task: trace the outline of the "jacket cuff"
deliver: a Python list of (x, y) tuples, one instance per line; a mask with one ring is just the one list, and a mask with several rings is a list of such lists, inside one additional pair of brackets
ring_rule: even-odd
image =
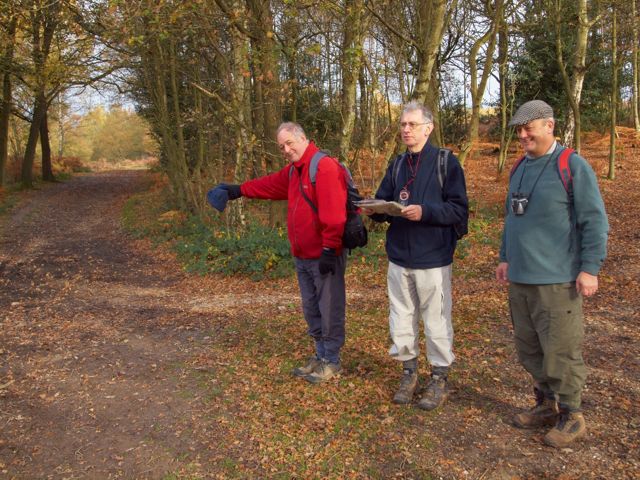
[(601, 262), (592, 262), (586, 261), (582, 263), (580, 270), (590, 274), (596, 276), (598, 275), (601, 268)]

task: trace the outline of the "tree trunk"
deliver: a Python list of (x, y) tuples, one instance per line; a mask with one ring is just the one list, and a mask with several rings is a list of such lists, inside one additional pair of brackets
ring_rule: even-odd
[(43, 117), (46, 113), (48, 107), (45, 94), (47, 79), (47, 62), (54, 33), (58, 25), (61, 2), (52, 2), (41, 8), (31, 11), (32, 45), (32, 55), (35, 73), (34, 108), (30, 129), (22, 166), (21, 181), (23, 188), (30, 188), (33, 184), (33, 167), (39, 134)]
[(500, 149), (497, 170), (498, 175), (502, 174), (508, 153), (509, 147), (513, 133), (513, 128), (508, 126), (508, 117), (511, 112), (515, 94), (514, 89), (515, 83), (511, 81), (511, 91), (508, 93), (508, 75), (509, 71), (508, 64), (509, 57), (508, 53), (509, 43), (509, 32), (507, 22), (503, 16), (499, 32), (498, 46), (499, 52), (498, 56), (499, 68), (500, 100), (500, 130), (501, 134), (500, 141)]
[(281, 120), (281, 110), (278, 55), (278, 49), (274, 32), (274, 23), (269, 0), (246, 0), (254, 23), (254, 41), (255, 51), (252, 56), (257, 76), (254, 81), (261, 91), (263, 101), (255, 104), (254, 110), (260, 111), (260, 125), (253, 125), (261, 134), (259, 139), (266, 156), (267, 171), (283, 166), (283, 161), (275, 140), (275, 132)]
[(15, 39), (17, 20), (14, 15), (9, 22), (6, 34), (6, 44), (1, 58), (2, 58), (0, 65), (4, 66), (2, 70), (2, 97), (0, 105), (0, 189), (4, 183), (4, 174), (8, 159), (9, 125), (12, 103), (12, 90), (10, 64), (12, 65), (14, 53)]
[(616, 136), (617, 107), (618, 89), (618, 72), (617, 49), (617, 11), (615, 3), (613, 1), (612, 6), (611, 44), (611, 65), (612, 71), (611, 100), (610, 107), (611, 111), (610, 132), (609, 167), (607, 178), (611, 180), (615, 179)]
[(367, 113), (366, 130), (364, 134), (366, 146), (371, 149), (374, 156), (377, 152), (378, 148), (377, 127), (379, 123), (379, 110), (378, 97), (380, 88), (378, 74), (365, 57), (365, 62), (370, 79), (368, 90), (368, 100), (366, 108)]
[[(195, 206), (199, 214), (203, 212), (205, 208), (205, 185), (203, 185), (202, 172), (205, 164), (206, 148), (206, 136), (205, 132), (207, 127), (205, 120), (204, 108), (203, 105), (202, 92), (194, 87), (193, 94), (196, 119), (195, 121), (197, 130), (196, 135), (196, 157), (192, 175), (194, 186), (195, 196), (194, 194)], [(199, 85), (202, 80), (200, 70), (196, 70), (196, 78)]]
[[(42, 179), (45, 181), (55, 181), (55, 179), (52, 168), (51, 148), (50, 144), (48, 122), (48, 117), (46, 109), (40, 123), (40, 138), (42, 161)], [(46, 105), (46, 100), (42, 99), (42, 100)]]
[(633, 90), (632, 106), (633, 110), (634, 125), (636, 132), (640, 132), (640, 122), (639, 107), (640, 103), (639, 92), (639, 74), (638, 70), (639, 54), (639, 44), (640, 40), (638, 32), (638, 14), (636, 6), (636, 0), (632, 0), (632, 36), (633, 40), (632, 57), (633, 83), (632, 91)]
[(432, 111), (434, 119), (434, 129), (430, 136), (430, 142), (436, 146), (444, 146), (442, 125), (440, 119), (439, 99), (440, 93), (440, 84), (438, 74), (439, 69), (436, 61), (436, 68), (432, 69), (431, 81), (429, 89), (426, 96), (425, 105)]
[(350, 150), (356, 115), (356, 90), (362, 63), (364, 32), (366, 28), (367, 18), (364, 14), (364, 0), (347, 0), (345, 5), (346, 13), (343, 26), (342, 58), (341, 62), (342, 74), (341, 128), (340, 135), (340, 159), (348, 164), (348, 155)]
[[(493, 66), (493, 56), (495, 48), (498, 28), (500, 24), (503, 14), (503, 0), (497, 0), (495, 4), (495, 10), (492, 12), (487, 12), (489, 18), (491, 18), (491, 23), (488, 31), (474, 43), (469, 53), (470, 80), (470, 84), (472, 107), (472, 111), (466, 136), (466, 141), (463, 145), (459, 157), (460, 164), (463, 166), (467, 157), (471, 152), (478, 138), (480, 114), (480, 108), (490, 73)], [(477, 67), (478, 55), (481, 47), (488, 42), (485, 54), (486, 56), (480, 80), (478, 83), (478, 71)]]
[(563, 16), (561, 4), (561, 0), (555, 0), (555, 8), (549, 15), (555, 19), (555, 35), (556, 57), (571, 110), (568, 117), (562, 142), (567, 146), (573, 145), (576, 151), (580, 152), (581, 144), (581, 123), (580, 104), (583, 85), (586, 74), (586, 58), (588, 34), (590, 29), (597, 19), (591, 21), (588, 19), (587, 0), (577, 0), (578, 16), (578, 25), (576, 31), (571, 77), (568, 73), (563, 58), (563, 50), (561, 30)]
[(289, 71), (289, 75), (288, 84), (291, 91), (290, 97), (291, 99), (290, 105), (291, 113), (291, 121), (296, 122), (297, 124), (298, 119), (297, 115), (298, 105), (298, 95), (299, 87), (298, 89), (297, 70), (296, 66), (297, 64), (297, 51), (293, 51), (288, 59)]
[[(427, 101), (427, 94), (431, 81), (432, 70), (434, 66), (440, 46), (448, 17), (447, 12), (447, 0), (419, 0), (418, 5), (418, 12), (420, 24), (420, 31), (417, 32), (420, 43), (419, 48), (419, 69), (412, 98), (423, 103)], [(457, 5), (457, 0), (450, 1), (449, 11), (453, 11)]]
[[(417, 6), (418, 14), (418, 27), (415, 33), (418, 68), (414, 90), (410, 95), (410, 99), (426, 104), (428, 100), (428, 93), (432, 80), (432, 74), (446, 26), (452, 13), (457, 5), (457, 0), (418, 0)], [(384, 153), (385, 159), (400, 150), (402, 145), (399, 135), (395, 135), (395, 142), (390, 142)], [(401, 92), (403, 92), (404, 75), (401, 70), (399, 73)], [(407, 47), (403, 41), (395, 49), (401, 50)], [(405, 97), (403, 93), (403, 103)]]
[(42, 101), (44, 98), (44, 93), (39, 94), (34, 102), (33, 116), (30, 125), (29, 134), (26, 146), (22, 165), (21, 182), (23, 188), (31, 188), (33, 185), (33, 168), (35, 156), (42, 120), (46, 112), (46, 101)]
[(359, 131), (361, 138), (361, 145), (368, 147), (367, 134), (369, 131), (369, 126), (372, 122), (372, 118), (370, 110), (369, 110), (372, 93), (371, 87), (373, 82), (367, 76), (366, 62), (363, 56), (360, 66), (360, 71), (358, 77), (360, 91), (358, 116), (360, 120), (359, 123)]
[(184, 155), (184, 151), (180, 152), (177, 142), (175, 123), (181, 120), (172, 115), (172, 110), (170, 94), (167, 90), (167, 86), (171, 87), (171, 81), (167, 74), (167, 70), (172, 69), (170, 55), (158, 35), (149, 25), (145, 25), (149, 38), (149, 48), (145, 50), (142, 60), (142, 69), (144, 73), (144, 80), (145, 86), (150, 95), (152, 105), (155, 118), (154, 122), (157, 126), (161, 137), (162, 155), (166, 162), (166, 173), (175, 199), (182, 210), (188, 211), (187, 194), (185, 189), (186, 173), (186, 167), (180, 155)]
[[(249, 40), (239, 29), (232, 29), (231, 35), (233, 64), (232, 73), (234, 79), (231, 97), (231, 110), (236, 117), (234, 172), (233, 183), (242, 183), (246, 178), (246, 166), (252, 162), (249, 154), (251, 125), (249, 98), (249, 87), (245, 81), (245, 72), (249, 72)], [(229, 211), (229, 218), (233, 225), (244, 225), (243, 202), (232, 202)], [(247, 18), (238, 0), (234, 2), (234, 15), (238, 18)], [(274, 211), (270, 208), (270, 215), (272, 222), (274, 219)]]

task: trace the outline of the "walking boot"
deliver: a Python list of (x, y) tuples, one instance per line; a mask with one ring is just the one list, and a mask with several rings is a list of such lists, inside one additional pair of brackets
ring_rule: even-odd
[(315, 355), (309, 359), (306, 365), (300, 366), (292, 370), (292, 375), (299, 377), (303, 377), (312, 373), (319, 365), (322, 361)]
[(558, 405), (554, 397), (550, 396), (538, 388), (534, 387), (534, 392), (536, 400), (536, 405), (526, 411), (520, 412), (513, 417), (513, 425), (519, 428), (535, 428), (543, 426), (551, 426), (556, 424), (558, 420)]
[(448, 367), (434, 367), (431, 376), (430, 380), (422, 397), (418, 403), (418, 407), (424, 410), (430, 411), (436, 409), (444, 404), (449, 394), (447, 381), (448, 375)]
[(318, 366), (309, 374), (304, 376), (305, 380), (313, 384), (317, 384), (325, 382), (339, 375), (342, 369), (339, 363), (332, 363), (325, 360), (322, 360)]
[(417, 364), (417, 358), (416, 358), (403, 362), (403, 375), (401, 379), (400, 385), (393, 398), (393, 403), (400, 404), (407, 404), (411, 403), (418, 383)]
[(566, 406), (561, 404), (556, 426), (547, 433), (544, 438), (544, 443), (555, 448), (562, 448), (566, 447), (576, 440), (586, 435), (586, 424), (582, 412), (576, 410), (572, 411)]

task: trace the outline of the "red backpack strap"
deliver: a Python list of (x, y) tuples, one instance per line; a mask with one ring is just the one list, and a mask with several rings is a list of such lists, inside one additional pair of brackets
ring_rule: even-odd
[(523, 156), (518, 159), (515, 162), (512, 167), (510, 172), (509, 177), (510, 178), (512, 177), (519, 166), (526, 157), (527, 156)]
[(576, 151), (569, 148), (565, 148), (561, 153), (558, 159), (557, 163), (559, 175), (565, 189), (570, 196), (572, 193), (572, 176), (569, 161), (570, 155)]

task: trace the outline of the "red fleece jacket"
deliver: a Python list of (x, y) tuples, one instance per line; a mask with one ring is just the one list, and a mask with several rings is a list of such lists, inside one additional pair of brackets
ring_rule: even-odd
[[(335, 248), (339, 255), (342, 250), (342, 238), (346, 217), (346, 181), (344, 171), (335, 158), (322, 157), (318, 165), (315, 187), (311, 184), (308, 170), (312, 156), (319, 150), (311, 141), (300, 160), (289, 164), (279, 171), (269, 175), (245, 182), (241, 186), (242, 195), (251, 198), (278, 200), (288, 200), (288, 212), (287, 217), (288, 235), (293, 255), (298, 258), (311, 259), (320, 257), (323, 247)], [(300, 182), (306, 195), (318, 209), (318, 214), (315, 213), (300, 192)], [(294, 169), (290, 176), (290, 168)]]

